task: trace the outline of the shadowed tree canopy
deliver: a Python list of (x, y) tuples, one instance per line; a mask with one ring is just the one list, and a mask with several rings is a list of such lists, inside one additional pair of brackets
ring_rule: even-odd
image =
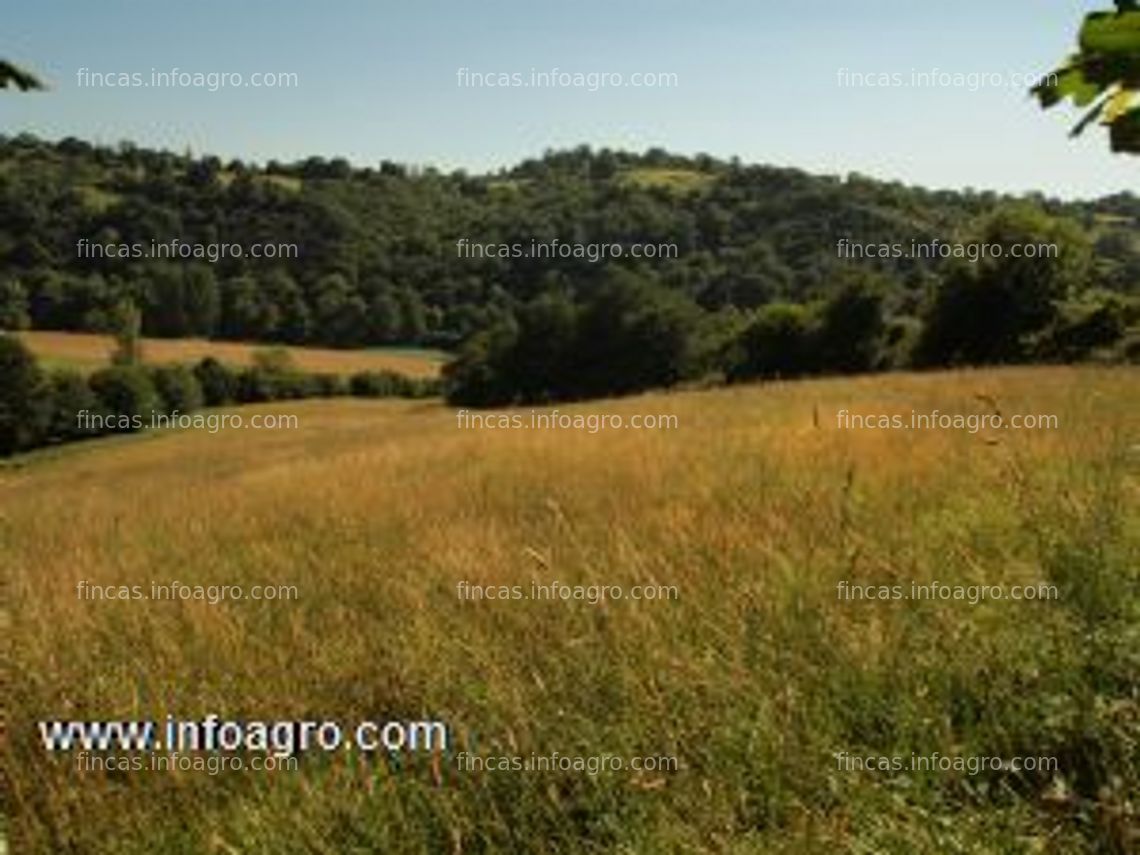
[[(577, 399), (695, 381), (720, 372), (735, 378), (859, 372), (909, 364), (924, 322), (936, 325), (934, 363), (1076, 358), (1085, 350), (1133, 353), (1134, 304), (1140, 305), (1140, 200), (1132, 192), (1084, 202), (991, 193), (932, 191), (857, 176), (815, 176), (796, 170), (651, 152), (562, 150), (485, 175), (337, 165), (311, 160), (264, 165), (141, 148), (126, 142), (112, 148), (69, 137), (52, 143), (22, 133), (0, 139), (0, 271), (0, 328), (114, 333), (120, 305), (136, 306), (143, 336), (214, 338), (345, 347), (405, 345), (437, 347), (462, 355), (452, 377), (464, 403)], [(965, 251), (1020, 242), (1065, 246), (1058, 256), (985, 259)], [(1001, 348), (977, 345), (965, 334), (982, 328), (996, 307), (1010, 307), (1012, 327), (1000, 329)], [(181, 249), (234, 248), (214, 256), (150, 251), (173, 245)], [(993, 217), (1011, 205), (1029, 208), (1030, 215)], [(291, 251), (254, 256), (254, 245)]]

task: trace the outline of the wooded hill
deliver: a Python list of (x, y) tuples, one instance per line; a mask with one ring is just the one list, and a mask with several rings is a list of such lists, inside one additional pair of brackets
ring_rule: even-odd
[[(836, 251), (839, 240), (871, 244), (969, 241), (986, 217), (1011, 200), (988, 192), (936, 192), (859, 177), (818, 177), (796, 170), (676, 156), (656, 149), (640, 154), (582, 149), (554, 152), (494, 175), (447, 174), (385, 162), (362, 170), (341, 159), (255, 165), (143, 149), (125, 143), (110, 149), (69, 138), (54, 144), (25, 135), (0, 140), (0, 326), (104, 331), (116, 302), (129, 298), (142, 309), (145, 335), (207, 336), (353, 347), (397, 343), (454, 347), (473, 333), (502, 321), (538, 294), (557, 292), (579, 303), (616, 269), (631, 270), (650, 283), (685, 296), (705, 310), (752, 309), (777, 301), (801, 303), (830, 296), (851, 269), (881, 271), (890, 315), (919, 318), (950, 259), (845, 259)], [(1125, 294), (1140, 291), (1140, 197), (1123, 193), (1093, 202), (1063, 203), (1039, 197), (1024, 200), (1051, 218), (1065, 218), (1095, 252), (1085, 285)], [(296, 244), (297, 258), (154, 259), (81, 257), (78, 244), (149, 244), (174, 240), (187, 244)], [(502, 258), (465, 257), (456, 248), (460, 239), (486, 245), (558, 240), (563, 244), (675, 244), (677, 257), (663, 258)]]

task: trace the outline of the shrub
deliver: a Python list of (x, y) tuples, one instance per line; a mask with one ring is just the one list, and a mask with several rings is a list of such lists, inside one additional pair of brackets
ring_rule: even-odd
[(146, 370), (138, 366), (115, 366), (95, 372), (88, 383), (102, 406), (111, 417), (108, 427), (113, 431), (135, 431), (148, 425), (153, 414), (162, 411), (163, 404)]
[(47, 441), (60, 443), (98, 435), (104, 432), (102, 427), (103, 421), (100, 403), (84, 377), (77, 372), (68, 370), (54, 372), (49, 379), (51, 390), (51, 413), (47, 434)]
[(418, 380), (407, 380), (410, 386), (408, 397), (415, 398), (426, 398), (439, 397), (443, 394), (444, 388), (444, 381), (440, 378), (422, 378)]
[(386, 397), (421, 398), (437, 396), (443, 392), (444, 381), (437, 378), (415, 379), (390, 371), (365, 371), (352, 375), (349, 382), (349, 394), (357, 397), (378, 398)]
[(817, 368), (812, 345), (816, 338), (811, 315), (804, 306), (779, 303), (767, 306), (757, 312), (751, 324), (745, 328), (736, 342), (727, 372), (731, 381), (754, 378), (790, 378), (812, 373)]
[(518, 328), (512, 319), (497, 324), (490, 329), (474, 334), (462, 347), (457, 357), (443, 368), (446, 399), (452, 405), (487, 407), (511, 403), (516, 396), (506, 367), (518, 337)]
[(701, 311), (686, 297), (658, 286), (653, 279), (631, 271), (620, 270), (611, 274), (585, 303), (576, 317), (575, 340), (568, 369), (550, 399), (573, 399), (630, 394), (644, 389), (671, 386), (698, 374), (698, 341), (694, 331), (700, 327)]
[(922, 333), (922, 323), (918, 318), (904, 315), (892, 318), (886, 325), (884, 336), (883, 368), (889, 369), (909, 368), (914, 362), (914, 352)]
[(18, 330), (27, 329), (30, 325), (30, 317), (28, 311), (28, 295), (26, 289), (17, 279), (5, 277), (0, 279), (0, 329)]
[(22, 342), (10, 336), (0, 335), (0, 455), (6, 455), (38, 446), (45, 441), (50, 418), (51, 397), (50, 388), (33, 355)]
[(843, 374), (868, 372), (880, 366), (883, 358), (883, 346), (886, 327), (883, 311), (883, 294), (889, 289), (889, 282), (876, 274), (862, 272), (852, 275), (824, 305), (820, 313), (816, 352), (819, 368), (825, 371)]
[(321, 395), (324, 388), (332, 388), (318, 379), (316, 375), (310, 374), (297, 370), (287, 349), (280, 347), (258, 349), (253, 355), (253, 365), (238, 374), (235, 398), (241, 402), (263, 402), (281, 399), (300, 399)]
[(1080, 303), (1065, 303), (1061, 305), (1058, 317), (1048, 335), (1043, 337), (1038, 356), (1063, 361), (1074, 361), (1088, 357), (1094, 350), (1111, 347), (1123, 338), (1126, 328), (1126, 307), (1122, 299), (1116, 294), (1089, 292)]
[(250, 367), (242, 370), (237, 376), (234, 396), (236, 401), (240, 403), (255, 403), (271, 401), (279, 397), (278, 384), (274, 375), (258, 367)]
[(202, 387), (192, 370), (182, 365), (158, 366), (151, 371), (151, 378), (155, 388), (162, 401), (166, 413), (180, 412), (187, 413), (201, 408), (204, 398)]
[(346, 395), (348, 391), (348, 385), (344, 378), (338, 375), (329, 373), (320, 373), (311, 375), (312, 386), (317, 396), (326, 398)]
[[(984, 221), (970, 245), (1005, 246), (1003, 253), (989, 255), (970, 265), (960, 261), (948, 269), (925, 312), (923, 333), (915, 352), (916, 360), (921, 366), (972, 365), (1024, 362), (1032, 356), (1040, 339), (1057, 319), (1059, 301), (1086, 288), (1091, 267), (1091, 251), (1087, 240), (1071, 222), (1057, 219), (1031, 207), (1017, 206), (999, 208)], [(1048, 258), (1020, 257), (1008, 251), (1008, 247), (1055, 244), (1058, 249)]]
[(1140, 330), (1133, 330), (1126, 334), (1117, 347), (1117, 351), (1121, 360), (1133, 364), (1140, 364)]
[[(558, 295), (542, 295), (485, 331), (472, 336), (444, 372), (448, 402), (471, 406), (493, 406), (513, 403), (533, 403), (627, 394), (654, 387), (669, 387), (694, 378), (707, 369), (708, 342), (701, 310), (687, 297), (659, 286), (651, 276), (632, 271), (621, 270), (611, 273), (580, 307)], [(417, 396), (427, 391), (409, 387), (402, 394)]]
[(294, 371), (271, 375), (272, 381), (276, 398), (291, 399), (301, 399), (320, 396), (320, 386), (316, 375)]
[(200, 386), (204, 404), (209, 407), (220, 406), (232, 403), (236, 400), (239, 381), (238, 375), (213, 357), (206, 357), (200, 361), (194, 369), (194, 375)]
[(351, 376), (349, 384), (350, 392), (353, 396), (371, 398), (391, 397), (399, 394), (404, 377), (389, 371), (362, 371)]

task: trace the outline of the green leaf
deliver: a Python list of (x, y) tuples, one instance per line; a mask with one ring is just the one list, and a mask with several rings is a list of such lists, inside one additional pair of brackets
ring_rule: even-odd
[(1106, 89), (1110, 82), (1104, 84), (1088, 79), (1083, 68), (1076, 64), (1071, 64), (1047, 77), (1031, 91), (1037, 95), (1043, 108), (1049, 108), (1067, 98), (1071, 98), (1078, 107), (1087, 106)]
[(1140, 11), (1112, 13), (1108, 12), (1094, 13), (1087, 16), (1081, 30), (1079, 38), (1080, 47), (1084, 53), (1106, 55), (1140, 53)]
[(1085, 107), (1090, 104), (1110, 85), (1111, 81), (1102, 82), (1088, 79), (1083, 70), (1082, 70), (1077, 72), (1076, 79), (1070, 84), (1069, 93), (1076, 107)]

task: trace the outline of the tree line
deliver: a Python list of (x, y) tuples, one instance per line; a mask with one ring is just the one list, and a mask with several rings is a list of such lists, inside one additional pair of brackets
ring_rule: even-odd
[(0, 334), (0, 456), (116, 433), (130, 433), (149, 427), (161, 417), (192, 414), (204, 407), (350, 395), (367, 398), (394, 397), (417, 398), (439, 395), (439, 381), (414, 379), (389, 371), (364, 371), (348, 376), (298, 371), (285, 350), (271, 347), (255, 352), (252, 366), (236, 369), (208, 356), (192, 366), (177, 364), (148, 366), (136, 361), (137, 353), (120, 345), (114, 364), (85, 376), (75, 370), (44, 370), (26, 346), (14, 336)]
[(707, 312), (694, 301), (631, 272), (619, 270), (580, 304), (564, 293), (544, 293), (521, 307), (508, 320), (471, 338), (445, 368), (446, 392), (450, 401), (467, 406), (490, 406), (611, 396), (686, 382), (727, 382), (954, 366), (1039, 362), (1140, 361), (1140, 298), (1093, 287), (1094, 254), (1085, 236), (1074, 226), (1026, 206), (1010, 206), (985, 216), (970, 239), (977, 246), (1008, 248), (1044, 242), (1057, 250), (1056, 257), (1026, 259), (1007, 252), (949, 266), (923, 297), (916, 316), (902, 311), (889, 275), (857, 267), (836, 275), (829, 295), (800, 303), (780, 299), (750, 310), (735, 307)]

